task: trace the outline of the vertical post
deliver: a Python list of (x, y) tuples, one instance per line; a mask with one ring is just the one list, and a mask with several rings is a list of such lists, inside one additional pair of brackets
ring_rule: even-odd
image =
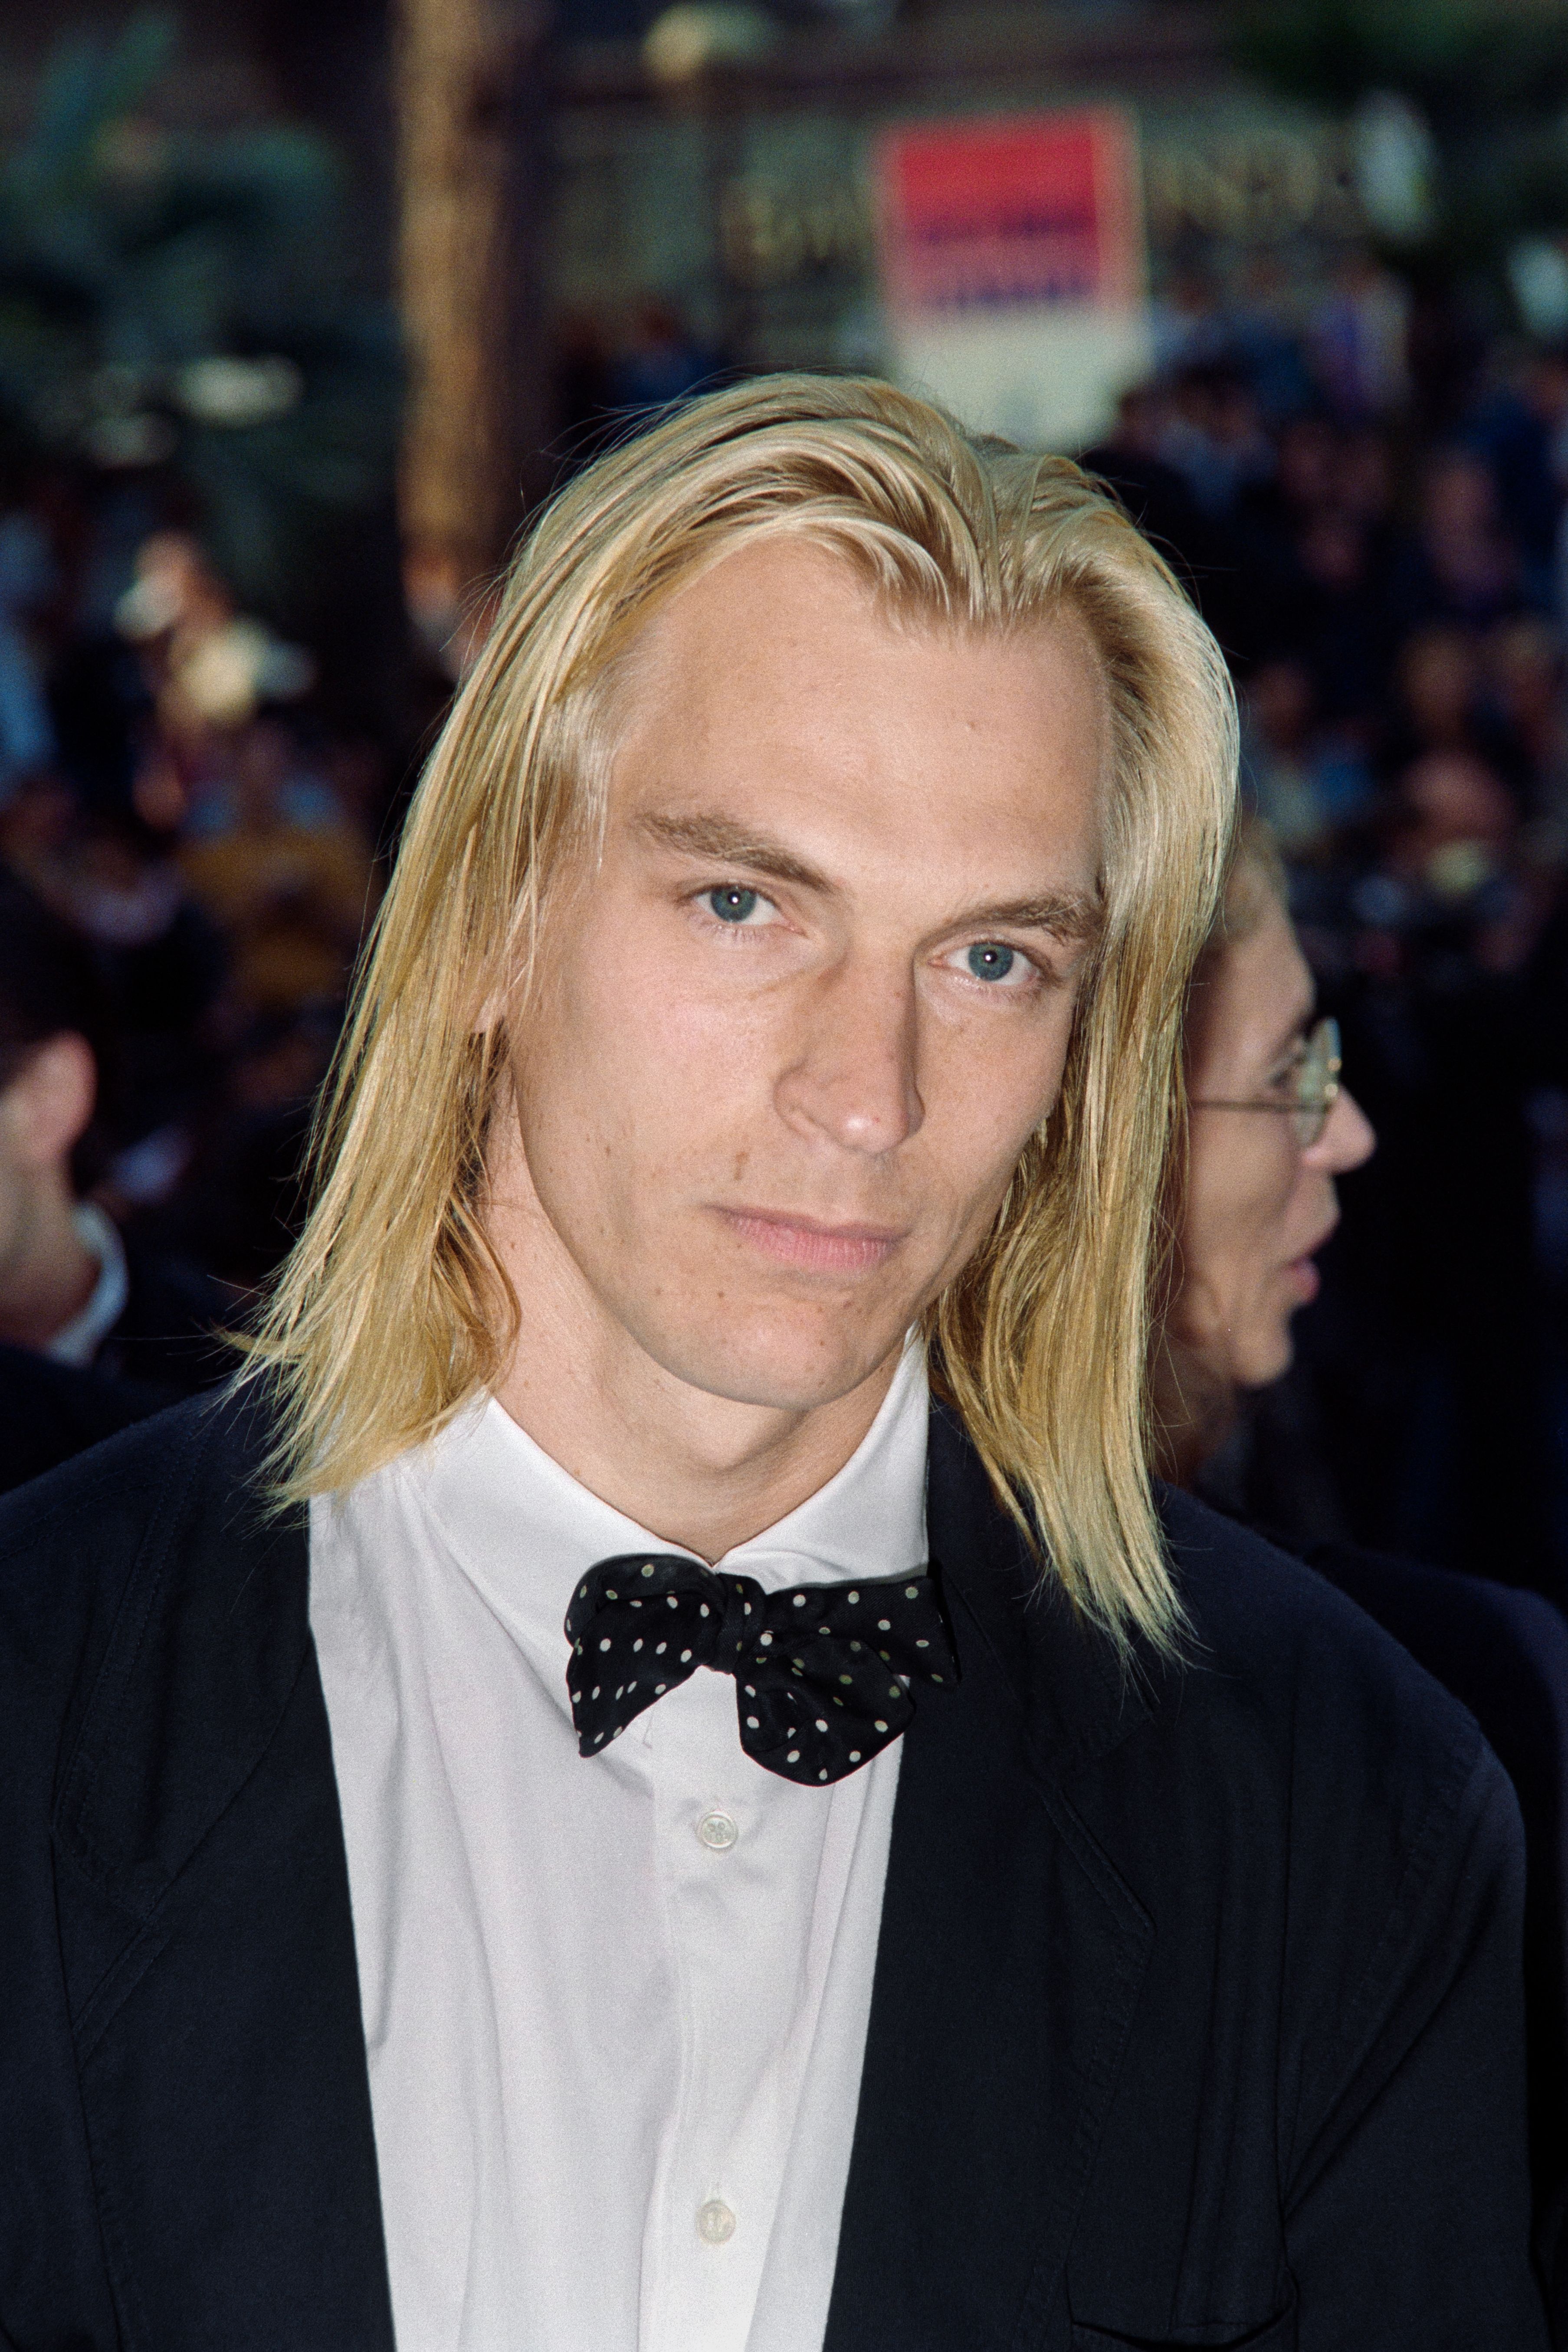
[(501, 559), (538, 485), (536, 452), (547, 431), (531, 229), (537, 210), (542, 110), (535, 86), (544, 14), (539, 0), (398, 0), (395, 77), (400, 173), (399, 284), (408, 374), (400, 477), (400, 510), (411, 611), (426, 634), (439, 636), (443, 610), (457, 626), (466, 600)]

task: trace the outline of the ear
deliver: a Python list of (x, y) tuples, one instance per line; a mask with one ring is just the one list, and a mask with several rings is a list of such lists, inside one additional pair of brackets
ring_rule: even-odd
[(98, 1079), (95, 1057), (86, 1039), (75, 1032), (62, 1032), (37, 1047), (4, 1095), (14, 1154), (28, 1165), (40, 1169), (65, 1161), (90, 1121), (96, 1102)]

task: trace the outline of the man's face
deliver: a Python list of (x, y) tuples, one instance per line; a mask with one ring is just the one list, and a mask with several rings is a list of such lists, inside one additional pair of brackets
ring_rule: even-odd
[(1058, 1092), (1095, 914), (1107, 713), (1089, 641), (1068, 623), (986, 637), (889, 621), (845, 566), (817, 551), (776, 541), (733, 555), (673, 601), (646, 632), (624, 696), (603, 855), (563, 891), (544, 926), (538, 990), (519, 1025), (513, 1066), (522, 1158), (500, 1138), (492, 1168), (496, 1207), (523, 1249), (513, 1273), (580, 1320), (584, 1349), (639, 1358), (708, 1395), (800, 1412), (844, 1396), (889, 1363), (912, 1322), (966, 1262), (989, 1226), (1023, 1146)]

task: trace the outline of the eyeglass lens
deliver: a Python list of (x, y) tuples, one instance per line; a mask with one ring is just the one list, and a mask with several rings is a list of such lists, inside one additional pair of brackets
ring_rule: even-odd
[(1321, 1139), (1339, 1091), (1339, 1075), (1342, 1067), (1341, 1039), (1337, 1021), (1325, 1016), (1311, 1030), (1294, 1076), (1298, 1107), (1292, 1119), (1298, 1142), (1308, 1150)]

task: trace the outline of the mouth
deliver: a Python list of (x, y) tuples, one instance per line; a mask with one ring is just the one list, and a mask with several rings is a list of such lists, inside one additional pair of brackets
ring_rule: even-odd
[(1301, 1303), (1310, 1303), (1320, 1292), (1321, 1278), (1315, 1262), (1316, 1255), (1331, 1239), (1338, 1222), (1337, 1216), (1321, 1230), (1315, 1239), (1283, 1269), (1287, 1276), (1300, 1291)]
[(758, 1209), (719, 1208), (717, 1213), (738, 1238), (773, 1260), (808, 1271), (837, 1274), (868, 1272), (884, 1264), (906, 1236), (903, 1231), (860, 1223), (828, 1224), (795, 1215)]

